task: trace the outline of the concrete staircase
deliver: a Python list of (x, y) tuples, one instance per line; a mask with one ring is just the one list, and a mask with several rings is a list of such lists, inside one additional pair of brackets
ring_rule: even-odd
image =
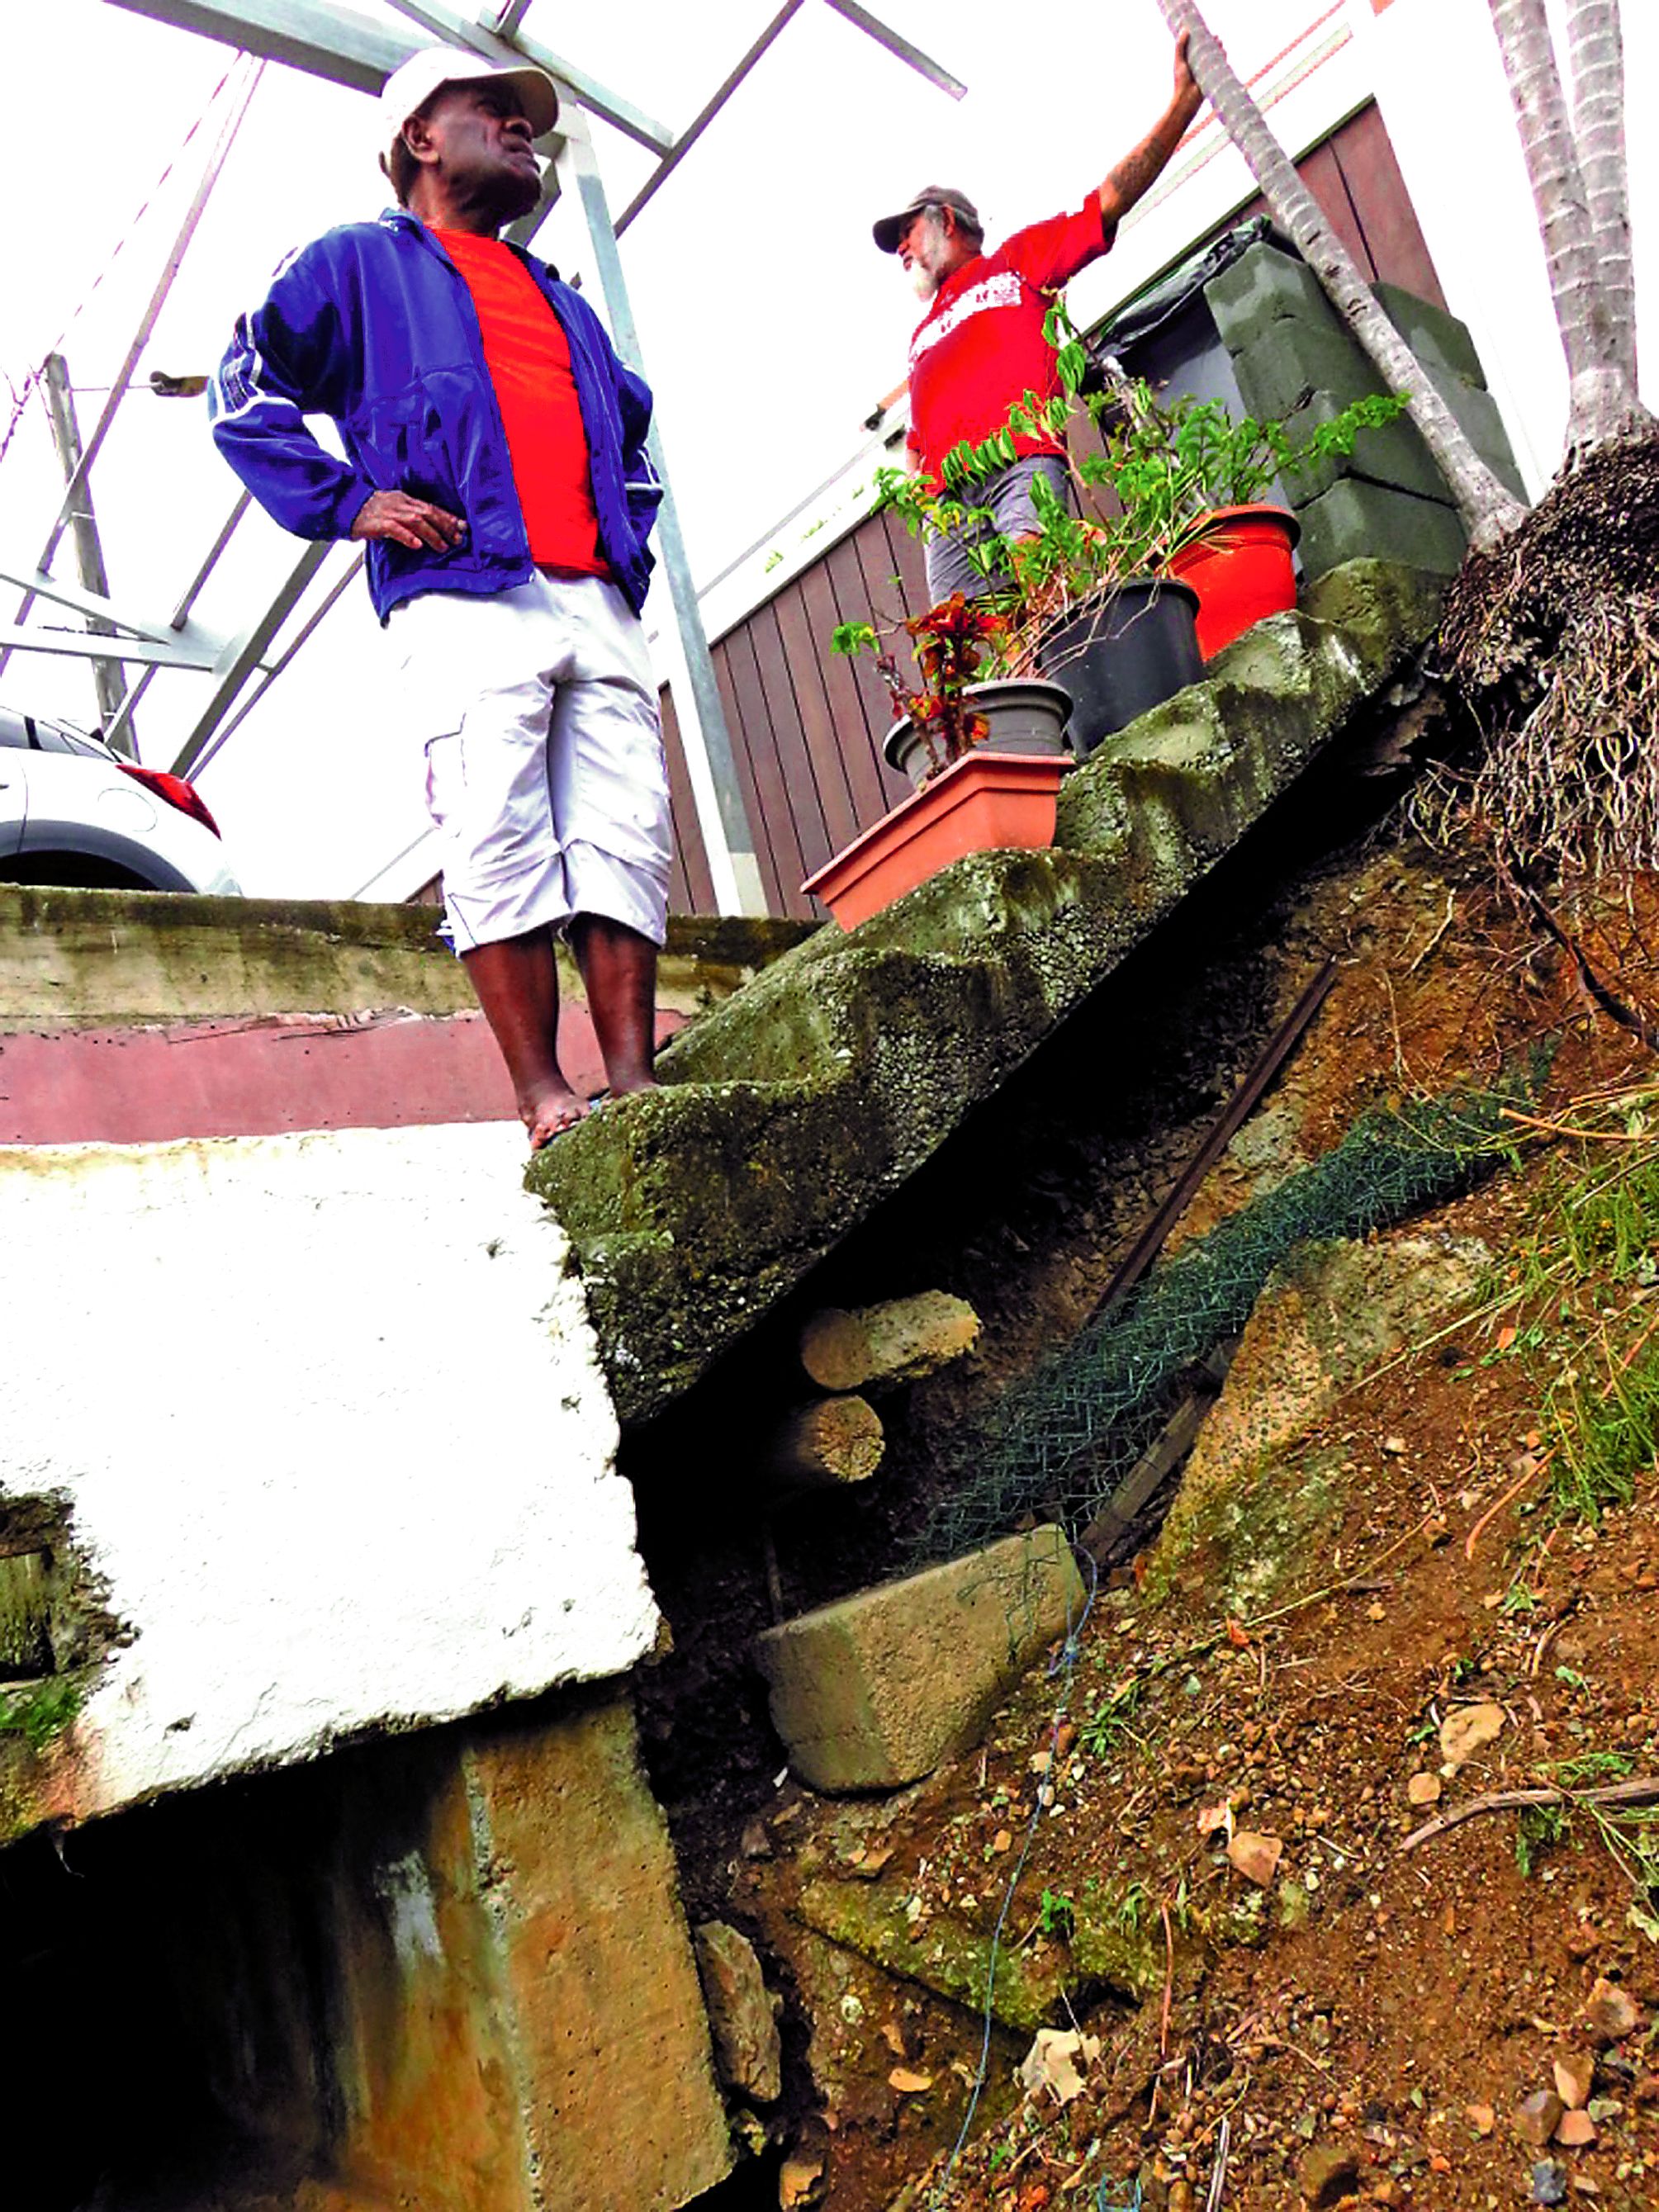
[(678, 1038), (662, 1060), (663, 1090), (606, 1108), (535, 1158), (527, 1179), (567, 1229), (578, 1255), (617, 1403), (625, 1420), (644, 1419), (685, 1390), (884, 1196), (910, 1176), (1084, 997), (1103, 981), (1413, 656), (1435, 626), (1443, 581), (1427, 571), (1356, 560), (1319, 580), (1298, 611), (1263, 622), (1216, 660), (1209, 677), (1109, 741), (1062, 788), (1056, 845), (1041, 852), (989, 852), (959, 862), (850, 934), (826, 927)]

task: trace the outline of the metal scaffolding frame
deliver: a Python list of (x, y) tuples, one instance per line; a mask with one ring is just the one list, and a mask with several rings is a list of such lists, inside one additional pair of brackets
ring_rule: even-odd
[[(122, 368), (68, 486), (42, 555), (32, 563), (0, 553), (0, 580), (23, 589), (13, 623), (0, 625), (0, 671), (14, 651), (79, 655), (108, 665), (114, 655), (142, 671), (105, 726), (115, 743), (129, 743), (133, 711), (157, 669), (185, 668), (209, 675), (208, 696), (173, 765), (183, 775), (216, 753), (310, 635), (356, 569), (339, 580), (276, 661), (266, 659), (276, 635), (326, 558), (331, 544), (306, 544), (258, 617), (234, 638), (210, 634), (193, 620), (192, 607), (250, 503), (243, 494), (171, 615), (137, 611), (125, 599), (58, 582), (47, 573), (58, 541), (76, 520), (88, 475), (228, 152), (264, 64), (273, 60), (373, 95), (408, 56), (433, 42), (457, 46), (505, 63), (532, 62), (555, 79), (561, 98), (560, 125), (538, 148), (551, 159), (539, 205), (508, 234), (527, 244), (562, 191), (574, 191), (586, 225), (614, 341), (621, 357), (643, 374), (645, 368), (617, 242), (807, 1), (786, 0), (697, 114), (678, 133), (524, 31), (532, 0), (478, 0), (471, 15), (451, 0), (386, 0), (409, 25), (407, 32), (321, 0), (107, 0), (107, 4), (228, 44), (247, 58), (234, 86), (194, 198)], [(684, 749), (717, 900), (721, 911), (765, 911), (754, 843), (665, 459), (653, 428), (651, 453), (665, 489), (656, 536), (676, 621), (664, 634)], [(597, 115), (657, 157), (655, 168), (618, 219), (612, 219), (588, 124)], [(958, 99), (966, 88), (856, 0), (823, 0), (825, 4), (937, 88)], [(36, 600), (82, 618), (78, 629), (26, 619)]]

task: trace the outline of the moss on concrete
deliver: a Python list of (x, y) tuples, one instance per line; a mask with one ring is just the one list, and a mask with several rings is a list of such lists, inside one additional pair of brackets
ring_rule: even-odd
[(1324, 580), (1298, 613), (1273, 618), (1219, 658), (1210, 678), (1121, 733), (1066, 781), (1053, 850), (975, 854), (945, 871), (852, 933), (825, 929), (786, 954), (663, 1055), (665, 1091), (607, 1107), (536, 1158), (527, 1178), (574, 1238), (623, 1418), (641, 1419), (681, 1391), (890, 1190), (910, 1174), (1239, 839), (1435, 627), (1441, 589), (1434, 579), (1363, 561)]
[[(210, 897), (192, 895), (0, 885), (0, 1019), (85, 1024), (405, 1008), (431, 1015), (468, 1010), (475, 1002), (463, 968), (436, 934), (441, 913), (434, 906)], [(725, 999), (816, 927), (782, 919), (672, 917), (660, 966), (659, 1005), (690, 1015)], [(574, 960), (562, 959), (564, 988), (574, 997), (582, 993)]]
[[(805, 1926), (892, 1973), (978, 2013), (986, 2006), (992, 1949), (991, 1936), (948, 1914), (936, 1914), (920, 1924), (908, 1917), (904, 1897), (870, 1883), (823, 1877), (805, 1884), (795, 1910)], [(1064, 1999), (1086, 1987), (1107, 1986), (1139, 2000), (1163, 1985), (1165, 1966), (1162, 1939), (1101, 1904), (1085, 1899), (1076, 1905), (1070, 1942), (1049, 1940), (1024, 1949), (1008, 1943), (999, 1947), (989, 1993), (993, 2017), (1001, 2025), (1029, 2033), (1064, 2017)]]

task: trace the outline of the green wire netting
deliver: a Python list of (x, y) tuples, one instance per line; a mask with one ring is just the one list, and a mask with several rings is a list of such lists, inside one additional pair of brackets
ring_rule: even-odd
[(1032, 1516), (1060, 1521), (1074, 1540), (1099, 1513), (1129, 1470), (1158, 1437), (1189, 1372), (1242, 1330), (1267, 1279), (1296, 1246), (1308, 1241), (1356, 1237), (1462, 1194), (1512, 1151), (1501, 1109), (1519, 1102), (1523, 1085), (1498, 1091), (1468, 1091), (1365, 1116), (1336, 1147), (1157, 1268), (1121, 1303), (1094, 1318), (1063, 1350), (1006, 1395), (957, 1462), (953, 1484), (934, 1507), (916, 1547), (920, 1559), (960, 1556), (1008, 1532)]

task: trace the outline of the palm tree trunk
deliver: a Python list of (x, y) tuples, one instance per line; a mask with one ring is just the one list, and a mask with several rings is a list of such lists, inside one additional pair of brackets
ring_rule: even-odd
[(1626, 74), (1618, 0), (1569, 0), (1567, 30), (1573, 93), (1573, 131), (1592, 224), (1599, 280), (1607, 307), (1618, 365), (1636, 391), (1638, 377), (1635, 286), (1632, 255), (1626, 131)]
[(1328, 223), (1200, 14), (1196, 0), (1158, 0), (1171, 31), (1190, 33), (1190, 61), (1197, 81), (1257, 180), (1277, 223), (1292, 239), (1335, 307), (1391, 390), (1406, 396), (1411, 415), (1449, 486), (1472, 544), (1488, 550), (1518, 525), (1527, 511), (1482, 461), (1412, 351), (1378, 306), (1358, 268)]
[[(1489, 0), (1544, 243), (1547, 266), (1570, 378), (1567, 452), (1576, 457), (1641, 427), (1644, 415), (1621, 361), (1615, 319), (1601, 280), (1595, 228), (1548, 23), (1546, 0)], [(1602, 19), (1590, 45), (1605, 52), (1608, 19), (1617, 37), (1617, 16), (1608, 0), (1600, 0), (1584, 14)]]

